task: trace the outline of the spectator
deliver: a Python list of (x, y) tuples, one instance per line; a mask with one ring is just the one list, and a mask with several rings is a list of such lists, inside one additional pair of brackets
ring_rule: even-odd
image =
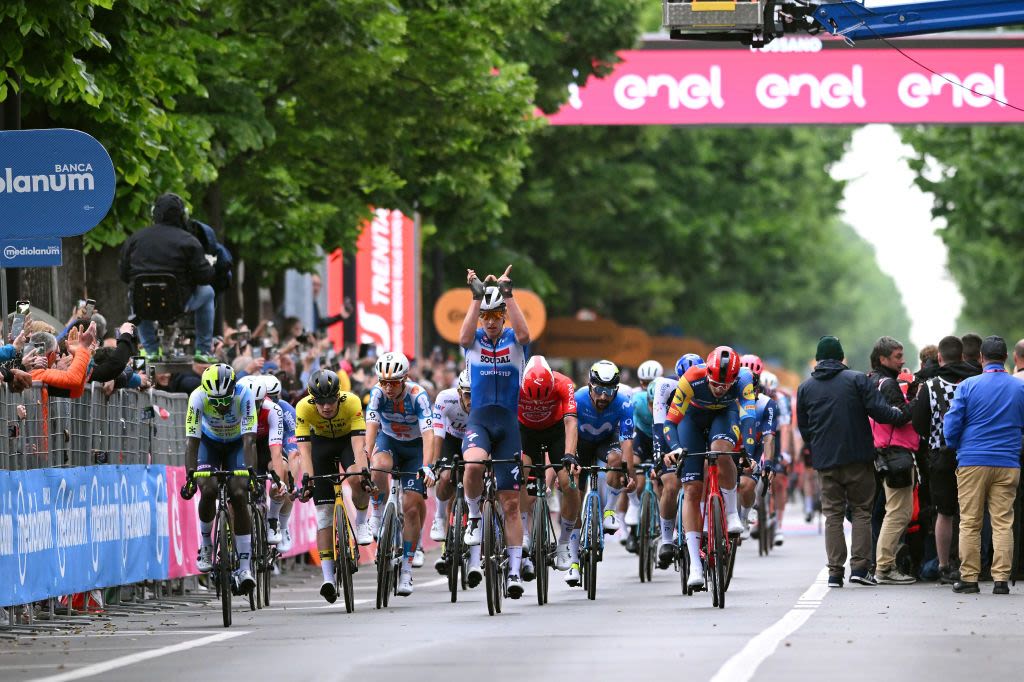
[[(875, 581), (881, 584), (913, 584), (916, 579), (899, 571), (895, 566), (896, 552), (901, 538), (913, 514), (916, 474), (912, 467), (910, 476), (905, 485), (893, 486), (888, 476), (882, 479), (885, 511), (876, 545)], [(904, 359), (903, 345), (893, 337), (883, 336), (876, 341), (870, 356), (872, 371), (868, 376), (888, 404), (897, 408), (907, 405), (907, 397), (901, 388), (899, 379)], [(877, 454), (884, 457), (889, 451), (900, 450), (913, 461), (913, 454), (919, 447), (919, 438), (912, 425), (906, 423), (899, 425), (891, 424), (884, 426), (876, 420), (872, 420), (874, 446)]]
[(847, 553), (843, 524), (848, 505), (852, 514), (851, 581), (873, 586), (875, 579), (869, 574), (872, 546), (871, 509), (875, 494), (874, 449), (868, 414), (883, 423), (903, 424), (909, 420), (909, 409), (902, 410), (888, 404), (866, 375), (849, 369), (845, 364), (845, 356), (839, 338), (824, 335), (819, 341), (816, 353), (817, 364), (810, 378), (799, 385), (797, 401), (797, 425), (810, 449), (812, 465), (819, 477), (822, 511), (826, 519), (826, 548), (830, 587), (842, 587)]
[(964, 361), (975, 367), (978, 373), (982, 372), (981, 355), (982, 338), (977, 333), (967, 333), (961, 337), (963, 347)]
[(90, 380), (105, 383), (115, 379), (123, 373), (131, 358), (136, 353), (135, 334), (135, 328), (133, 324), (126, 322), (118, 329), (117, 344), (113, 349), (98, 349), (95, 354), (90, 376)]
[[(214, 275), (214, 269), (204, 252), (200, 241), (188, 231), (189, 223), (188, 212), (183, 200), (175, 194), (168, 193), (156, 198), (153, 209), (153, 224), (131, 235), (122, 248), (120, 267), (121, 280), (129, 284), (138, 276), (148, 274), (170, 274), (175, 276), (178, 283), (180, 300), (184, 302), (184, 311), (195, 313), (196, 355), (201, 360), (210, 361), (214, 319), (214, 291), (211, 285)], [(141, 320), (139, 324), (139, 333), (142, 345), (151, 357), (160, 351), (153, 320)]]
[(91, 323), (83, 333), (74, 328), (68, 335), (67, 344), (73, 359), (66, 369), (62, 369), (58, 361), (58, 345), (54, 335), (43, 332), (33, 334), (30, 340), (34, 347), (41, 346), (41, 351), (37, 356), (45, 361), (41, 366), (31, 371), (33, 380), (43, 382), (49, 390), (50, 397), (65, 397), (78, 398), (83, 395), (93, 348), (95, 342), (95, 324)]
[(947, 336), (940, 341), (938, 347), (938, 375), (923, 383), (912, 406), (912, 416), (914, 428), (928, 443), (928, 479), (932, 503), (936, 509), (934, 534), (939, 568), (939, 580), (941, 584), (953, 584), (958, 576), (950, 563), (954, 521), (958, 510), (956, 475), (956, 453), (946, 442), (943, 431), (943, 419), (949, 409), (957, 385), (966, 379), (979, 374), (972, 366), (963, 361), (963, 343), (957, 336)]
[(0, 377), (10, 390), (16, 393), (19, 393), (32, 386), (33, 379), (30, 373), (16, 368), (0, 366)]
[(979, 593), (978, 579), (981, 569), (980, 537), (986, 504), (992, 526), (994, 594), (1008, 594), (1013, 548), (1013, 506), (1019, 480), (1021, 435), (1024, 428), (1024, 383), (1015, 380), (1006, 372), (1007, 348), (1002, 337), (990, 336), (983, 341), (980, 352), (983, 365), (983, 374), (965, 380), (957, 386), (950, 408), (944, 419), (944, 433), (947, 444), (957, 451), (957, 482), (960, 511), (959, 548), (961, 563), (961, 578), (953, 587), (955, 593)]
[(325, 332), (330, 327), (351, 317), (352, 311), (352, 303), (350, 299), (346, 297), (341, 311), (338, 315), (327, 317), (323, 317), (320, 310), (318, 301), (322, 287), (322, 281), (319, 275), (314, 273), (311, 277), (313, 312), (313, 330), (318, 333)]
[(1020, 339), (1017, 343), (1014, 350), (1014, 376), (1021, 379), (1024, 379), (1024, 339)]
[(915, 374), (915, 380), (920, 383), (932, 378), (938, 375), (939, 362), (938, 359), (938, 347), (930, 344), (921, 349), (919, 356), (920, 367)]

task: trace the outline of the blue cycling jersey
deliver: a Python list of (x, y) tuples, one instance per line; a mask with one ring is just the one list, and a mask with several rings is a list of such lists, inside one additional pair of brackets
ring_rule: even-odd
[(397, 400), (390, 400), (379, 386), (372, 387), (366, 413), (366, 421), (380, 424), (383, 433), (399, 441), (409, 441), (417, 439), (432, 429), (432, 410), (428, 395), (422, 387), (411, 381), (406, 383), (402, 396)]
[(754, 451), (755, 458), (758, 459), (763, 455), (763, 440), (765, 436), (776, 433), (778, 428), (778, 420), (779, 412), (777, 404), (775, 400), (763, 394), (758, 396), (756, 407), (756, 420), (755, 433), (756, 443)]
[(638, 391), (633, 397), (633, 414), (634, 426), (639, 430), (651, 438), (653, 431), (654, 417), (648, 400), (646, 391)]
[(283, 446), (285, 452), (292, 452), (297, 450), (297, 442), (295, 437), (296, 417), (296, 411), (294, 406), (284, 400), (279, 400), (276, 404), (282, 409), (284, 421)]
[(521, 385), (525, 364), (525, 347), (516, 340), (515, 333), (511, 328), (504, 328), (496, 343), (492, 343), (482, 328), (477, 330), (472, 344), (465, 348), (467, 365), (470, 374), (471, 388), (471, 410), (493, 405), (517, 412)]
[(580, 439), (592, 442), (601, 442), (614, 438), (617, 430), (619, 442), (632, 439), (634, 435), (633, 406), (630, 399), (620, 391), (606, 409), (598, 411), (591, 400), (589, 387), (584, 386), (576, 391), (578, 430)]

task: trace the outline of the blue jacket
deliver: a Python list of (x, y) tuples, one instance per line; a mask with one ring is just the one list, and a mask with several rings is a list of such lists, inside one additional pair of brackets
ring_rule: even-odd
[(957, 386), (951, 406), (944, 418), (944, 436), (949, 447), (956, 449), (958, 466), (1020, 467), (1021, 439), (1024, 428), (1024, 382), (1009, 375), (998, 362), (985, 365), (983, 374), (965, 380)]

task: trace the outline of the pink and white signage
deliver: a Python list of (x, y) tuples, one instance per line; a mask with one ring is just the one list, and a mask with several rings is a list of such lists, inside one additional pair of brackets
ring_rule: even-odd
[(619, 53), (623, 60), (606, 79), (591, 78), (584, 87), (573, 89), (569, 102), (548, 119), (555, 125), (834, 124), (889, 123), (1024, 123), (1024, 114), (991, 98), (1024, 107), (1024, 49), (1002, 48), (913, 48), (907, 54), (941, 75), (936, 76), (892, 49), (827, 49), (810, 54), (731, 49), (709, 50), (638, 50)]

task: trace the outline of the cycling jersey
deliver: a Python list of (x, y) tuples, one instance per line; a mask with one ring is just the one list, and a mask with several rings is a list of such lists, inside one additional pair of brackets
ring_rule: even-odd
[(756, 434), (755, 432), (756, 443), (754, 453), (756, 458), (760, 458), (763, 453), (763, 440), (765, 436), (777, 434), (778, 426), (778, 420), (779, 412), (776, 401), (766, 395), (762, 394), (758, 398), (756, 406)]
[(614, 439), (617, 430), (619, 441), (629, 440), (634, 436), (633, 410), (630, 399), (621, 394), (617, 394), (608, 407), (601, 411), (597, 410), (591, 399), (589, 386), (579, 388), (575, 395), (577, 411), (579, 439), (590, 442), (600, 442)]
[(554, 387), (548, 397), (543, 399), (531, 399), (521, 390), (519, 397), (518, 419), (520, 423), (530, 429), (541, 430), (551, 427), (563, 420), (565, 416), (576, 415), (577, 409), (574, 384), (570, 378), (558, 372), (553, 372), (554, 380)]
[(711, 390), (706, 366), (693, 366), (678, 381), (672, 405), (667, 416), (666, 436), (673, 445), (675, 435), (669, 425), (679, 425), (687, 416), (688, 410), (693, 410), (696, 418), (703, 422), (706, 418), (723, 411), (738, 409), (736, 418), (739, 423), (741, 440), (748, 455), (752, 455), (755, 444), (754, 431), (754, 424), (756, 416), (756, 397), (752, 374), (747, 367), (741, 368), (737, 379), (729, 389), (720, 397), (715, 397)]
[(329, 420), (319, 415), (312, 397), (308, 396), (299, 402), (296, 409), (296, 440), (300, 442), (309, 441), (313, 435), (322, 438), (337, 439), (352, 435), (364, 435), (366, 427), (361, 402), (355, 394), (339, 390), (339, 402), (337, 414)]
[(407, 382), (401, 396), (394, 400), (389, 399), (380, 387), (376, 386), (371, 389), (369, 402), (366, 413), (366, 421), (380, 425), (381, 432), (390, 437), (400, 441), (411, 441), (421, 438), (423, 434), (431, 430), (431, 407), (428, 395), (422, 387), (413, 382)]
[(633, 401), (633, 418), (635, 428), (647, 436), (651, 438), (653, 430), (653, 416), (651, 407), (648, 400), (646, 390), (640, 394), (636, 395)]
[(266, 397), (260, 407), (258, 416), (257, 439), (266, 441), (268, 446), (283, 445), (284, 419), (283, 412), (280, 406)]
[(441, 438), (450, 435), (461, 440), (464, 436), (468, 421), (468, 414), (463, 410), (457, 388), (450, 388), (442, 391), (436, 397), (433, 410), (432, 425), (435, 436)]
[(186, 437), (195, 438), (204, 437), (211, 440), (223, 443), (239, 440), (245, 434), (257, 432), (257, 415), (254, 397), (249, 389), (240, 383), (236, 383), (231, 407), (226, 414), (221, 414), (209, 404), (209, 398), (202, 387), (197, 388), (190, 394), (186, 417)]
[(297, 450), (297, 444), (295, 436), (296, 418), (296, 412), (295, 407), (286, 401), (281, 400), (276, 403), (282, 410), (284, 421), (283, 441), (284, 451), (290, 453)]
[(664, 377), (659, 377), (653, 380), (654, 388), (654, 402), (652, 410), (653, 423), (660, 432), (660, 426), (664, 424), (669, 409), (671, 405), (677, 382), (676, 380), (671, 379)]
[(792, 421), (792, 413), (790, 397), (783, 392), (779, 391), (777, 394), (776, 402), (778, 409), (778, 425), (783, 426), (790, 425)]
[(483, 328), (477, 330), (472, 343), (465, 348), (467, 365), (470, 374), (471, 392), (471, 410), (493, 405), (513, 411), (517, 411), (521, 380), (525, 366), (525, 347), (516, 340), (515, 333), (511, 328), (504, 328), (497, 341), (493, 344)]

